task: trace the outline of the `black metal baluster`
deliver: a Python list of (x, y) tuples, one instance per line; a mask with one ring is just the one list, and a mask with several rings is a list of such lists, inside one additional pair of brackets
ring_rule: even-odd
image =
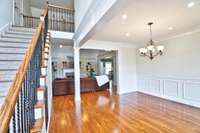
[(17, 133), (20, 133), (21, 126), (20, 117), (21, 119), (20, 114), (20, 97), (19, 95), (17, 102)]
[(21, 107), (20, 105), (21, 111), (21, 129), (22, 133), (24, 132), (24, 107), (23, 109), (24, 105), (23, 99), (24, 101), (23, 92), (24, 88), (22, 84), (22, 89), (20, 93), (21, 100), (20, 98)]
[(13, 117), (13, 122), (12, 120), (13, 124), (13, 133), (16, 133), (16, 121), (15, 117), (16, 119), (15, 115), (15, 111), (14, 110)]

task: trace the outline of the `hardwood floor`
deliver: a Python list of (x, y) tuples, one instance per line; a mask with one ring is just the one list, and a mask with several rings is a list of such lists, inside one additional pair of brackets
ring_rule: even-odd
[(53, 107), (50, 128), (50, 133), (200, 133), (200, 109), (195, 108), (181, 104), (176, 103), (140, 93), (132, 93), (120, 96), (114, 96), (110, 95), (108, 91), (97, 92), (81, 94), (82, 102), (74, 104), (73, 100), (73, 96), (62, 96), (53, 98)]

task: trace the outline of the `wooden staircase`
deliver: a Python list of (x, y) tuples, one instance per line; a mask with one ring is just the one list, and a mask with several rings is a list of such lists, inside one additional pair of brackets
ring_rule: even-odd
[(46, 105), (46, 99), (47, 87), (46, 83), (47, 77), (48, 59), (49, 55), (50, 33), (48, 33), (48, 10), (45, 10), (44, 16), (41, 19), (39, 25), (37, 29), (26, 28), (22, 27), (11, 26), (2, 34), (0, 38), (0, 133), (16, 132), (29, 133), (40, 133), (46, 131), (46, 125), (45, 121), (47, 108)]
[(4, 101), (6, 96), (7, 96), (10, 86), (11, 88), (11, 83), (12, 83), (14, 79), (21, 62), (23, 59), (27, 50), (27, 49), (30, 45), (31, 40), (34, 35), (36, 30), (34, 29), (22, 28), (14, 27), (10, 27), (1, 35), (0, 40), (0, 109)]

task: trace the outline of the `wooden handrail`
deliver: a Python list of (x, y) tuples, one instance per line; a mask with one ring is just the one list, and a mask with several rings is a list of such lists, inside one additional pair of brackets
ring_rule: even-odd
[(59, 6), (50, 4), (48, 4), (48, 7), (58, 8), (71, 11), (74, 12), (74, 10), (69, 8)]
[[(22, 86), (25, 76), (27, 70), (32, 57), (36, 46), (37, 44), (38, 39), (39, 41), (40, 33), (42, 32), (44, 25), (44, 21), (40, 21), (39, 27), (38, 27), (35, 35), (32, 39), (31, 41), (31, 45), (29, 47), (21, 64), (10, 88), (8, 94), (5, 98), (4, 104), (3, 104), (1, 109), (0, 112), (0, 133), (3, 133), (8, 131), (9, 124), (12, 117), (13, 113), (15, 109), (16, 102), (20, 91), (21, 91)], [(47, 8), (43, 16), (46, 16), (48, 11), (47, 11), (48, 9)]]
[(40, 17), (31, 16), (25, 15), (22, 16), (24, 17), (34, 19), (40, 19)]

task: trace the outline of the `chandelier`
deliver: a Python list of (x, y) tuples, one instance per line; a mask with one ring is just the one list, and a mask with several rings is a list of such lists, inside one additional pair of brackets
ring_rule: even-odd
[(161, 56), (163, 54), (164, 46), (156, 46), (154, 45), (154, 41), (152, 39), (152, 28), (153, 22), (149, 22), (148, 25), (150, 28), (150, 40), (145, 48), (140, 48), (139, 51), (141, 56), (147, 57), (151, 59), (151, 60), (155, 59), (153, 58), (159, 55)]

